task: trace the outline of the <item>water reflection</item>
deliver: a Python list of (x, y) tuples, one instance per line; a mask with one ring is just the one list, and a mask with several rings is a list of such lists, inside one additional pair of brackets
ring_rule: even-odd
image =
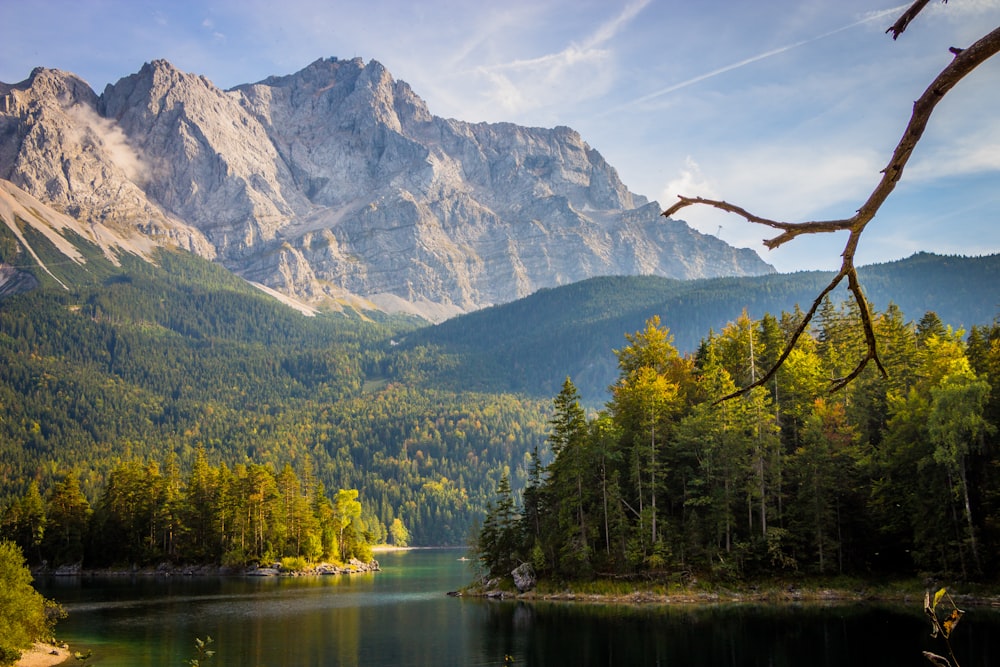
[[(487, 621), (491, 655), (514, 655), (520, 665), (702, 665), (714, 667), (802, 666), (819, 667), (883, 667), (887, 665), (927, 665), (921, 650), (945, 650), (929, 638), (929, 627), (916, 604), (913, 609), (883, 605), (801, 605), (615, 606), (557, 603), (492, 603)], [(955, 637), (956, 651), (965, 667), (995, 665), (1000, 615), (988, 609), (975, 610), (976, 629), (965, 627)]]
[[(393, 667), (436, 665), (504, 665), (504, 656), (512, 656), (518, 666), (650, 665), (728, 667), (744, 666), (873, 667), (927, 664), (919, 651), (934, 648), (918, 601), (906, 607), (861, 605), (776, 607), (760, 606), (615, 606), (566, 603), (501, 602), (445, 596), (472, 578), (466, 566), (457, 560), (461, 552), (419, 551), (382, 555), (383, 572), (373, 575), (287, 579), (214, 578), (53, 580), (42, 586), (44, 593), (64, 604), (71, 615), (58, 626), (58, 633), (76, 648), (94, 650), (94, 667), (175, 667), (194, 657), (194, 637), (213, 636), (217, 665), (248, 667), (310, 666)], [(963, 667), (982, 667), (1000, 662), (1000, 611), (973, 608), (958, 629), (955, 646)]]

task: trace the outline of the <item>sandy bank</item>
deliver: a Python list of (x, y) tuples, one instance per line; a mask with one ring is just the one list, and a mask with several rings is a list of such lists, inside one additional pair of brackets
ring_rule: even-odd
[(71, 654), (69, 650), (60, 646), (37, 642), (30, 650), (23, 653), (19, 661), (15, 663), (15, 667), (52, 667), (63, 663), (71, 659)]

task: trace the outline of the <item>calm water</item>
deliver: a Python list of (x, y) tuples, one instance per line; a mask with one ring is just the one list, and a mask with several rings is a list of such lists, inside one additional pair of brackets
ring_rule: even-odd
[[(733, 667), (744, 666), (873, 667), (927, 665), (919, 651), (934, 648), (917, 604), (911, 609), (861, 605), (781, 607), (743, 606), (624, 607), (571, 604), (533, 604), (450, 598), (444, 594), (466, 583), (472, 577), (458, 550), (381, 553), (382, 573), (344, 577), (286, 578), (172, 578), (56, 579), (38, 583), (44, 594), (62, 603), (70, 614), (58, 625), (58, 635), (77, 649), (92, 649), (94, 667), (179, 667), (195, 656), (194, 638), (212, 636), (217, 654), (208, 664), (222, 667), (502, 665), (507, 655), (518, 665), (640, 665)], [(957, 630), (957, 651), (962, 667), (1000, 666), (1000, 611), (974, 608)]]

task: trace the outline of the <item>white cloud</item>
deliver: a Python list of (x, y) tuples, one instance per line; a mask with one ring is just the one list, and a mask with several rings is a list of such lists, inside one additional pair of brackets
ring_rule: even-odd
[[(671, 206), (679, 195), (721, 199), (762, 217), (789, 222), (849, 217), (868, 196), (880, 177), (877, 156), (873, 153), (815, 153), (809, 147), (777, 146), (751, 150), (730, 156), (711, 155), (711, 169), (703, 169), (692, 157), (688, 157), (683, 166), (662, 190), (660, 203), (665, 207)], [(781, 270), (791, 270), (835, 267), (844, 240), (829, 235), (821, 235), (814, 239), (797, 239), (775, 251), (767, 251), (762, 240), (776, 236), (779, 232), (765, 226), (749, 223), (741, 217), (704, 205), (694, 205), (681, 210), (675, 217), (683, 220), (700, 232), (717, 236), (731, 245), (754, 249), (767, 261), (775, 264)]]
[(957, 19), (962, 19), (970, 15), (974, 16), (979, 14), (995, 12), (1000, 9), (1000, 0), (962, 0), (961, 2), (945, 3), (933, 3), (924, 10), (935, 14), (934, 19), (951, 17)]
[(692, 156), (686, 156), (682, 170), (664, 187), (660, 200), (668, 205), (679, 195), (691, 196), (700, 196), (708, 198), (718, 198), (718, 194), (712, 185), (707, 181), (698, 164)]
[(768, 209), (753, 211), (765, 217), (794, 221), (819, 217), (824, 212), (841, 206), (844, 210), (834, 217), (849, 217), (866, 198), (881, 177), (882, 157), (871, 151), (851, 151), (816, 150), (810, 146), (780, 146), (753, 150), (741, 154), (737, 160), (724, 165), (725, 174), (719, 177), (723, 187), (730, 185), (735, 192), (729, 198), (745, 193), (749, 202)]
[(1000, 135), (995, 133), (987, 136), (978, 135), (944, 147), (921, 159), (915, 161), (904, 173), (904, 178), (920, 182), (960, 176), (966, 176), (986, 172), (1000, 172)]
[(584, 49), (597, 47), (611, 40), (649, 4), (652, 0), (638, 0), (628, 4), (621, 13), (600, 26), (594, 32), (584, 43)]

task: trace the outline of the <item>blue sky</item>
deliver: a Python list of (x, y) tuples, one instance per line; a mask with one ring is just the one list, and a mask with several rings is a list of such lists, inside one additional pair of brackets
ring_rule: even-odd
[[(947, 47), (965, 46), (1000, 24), (1000, 0), (955, 0), (931, 3), (897, 42), (884, 34), (907, 4), (874, 0), (513, 0), (396, 2), (388, 0), (227, 0), (216, 2), (117, 0), (0, 0), (4, 39), (0, 82), (22, 81), (38, 65), (69, 70), (86, 79), (97, 92), (152, 59), (166, 58), (183, 70), (204, 75), (223, 88), (297, 71), (319, 57), (376, 59), (415, 89), (436, 115), (471, 121), (505, 121), (534, 126), (570, 125), (614, 166), (630, 189), (668, 207), (677, 193), (723, 198), (765, 217), (791, 221), (848, 217), (869, 196), (902, 132), (914, 101), (952, 57)], [(898, 187), (866, 232), (856, 258), (862, 264), (894, 260), (919, 251), (973, 255), (1000, 252), (1000, 64), (996, 57), (957, 86), (939, 106)], [(688, 208), (678, 215), (698, 229), (758, 252), (781, 271), (837, 268), (844, 238), (836, 236), (802, 238), (772, 252), (760, 245), (770, 231), (709, 209)]]

